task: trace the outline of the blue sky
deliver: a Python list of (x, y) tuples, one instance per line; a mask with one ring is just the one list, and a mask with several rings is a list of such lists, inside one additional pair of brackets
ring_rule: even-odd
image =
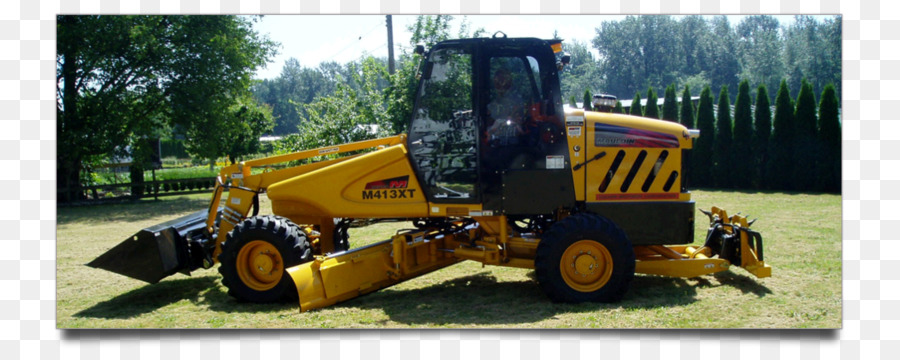
[[(255, 76), (259, 79), (278, 77), (286, 60), (292, 57), (297, 58), (304, 67), (315, 67), (321, 62), (331, 60), (343, 63), (360, 58), (365, 55), (387, 56), (387, 33), (384, 15), (266, 15), (255, 24), (258, 32), (281, 44), (278, 55), (274, 57), (265, 69), (260, 69)], [(551, 38), (555, 29), (564, 41), (576, 40), (589, 43), (595, 34), (595, 30), (603, 21), (620, 20), (625, 15), (471, 15), (467, 16), (455, 16), (452, 33), (456, 35), (459, 24), (465, 19), (470, 25), (470, 29), (484, 28), (489, 36), (496, 31), (502, 31), (511, 37), (528, 37)], [(415, 21), (416, 15), (393, 15), (394, 55), (401, 53), (401, 47), (408, 48), (410, 35), (406, 28)], [(734, 25), (744, 17), (739, 15), (729, 15), (730, 20)], [(784, 24), (791, 20), (792, 16), (778, 15), (779, 20)]]

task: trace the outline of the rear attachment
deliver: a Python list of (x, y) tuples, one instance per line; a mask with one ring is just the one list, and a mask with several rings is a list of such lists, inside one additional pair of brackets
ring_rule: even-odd
[[(215, 244), (214, 238), (205, 227), (210, 211), (202, 210), (180, 218), (143, 229), (92, 261), (86, 265), (109, 271), (153, 284), (177, 272), (189, 275), (191, 271), (201, 267), (209, 269), (214, 263), (211, 257)], [(217, 216), (221, 214), (223, 208), (219, 208)]]
[(699, 210), (710, 218), (710, 226), (705, 243), (702, 247), (686, 246), (636, 246), (635, 250), (637, 262), (635, 272), (639, 273), (690, 278), (727, 270), (733, 265), (738, 265), (758, 278), (771, 277), (771, 267), (764, 263), (762, 237), (758, 232), (749, 229), (755, 220), (748, 222), (745, 216), (736, 215), (728, 217), (726, 210), (714, 207), (709, 211)]

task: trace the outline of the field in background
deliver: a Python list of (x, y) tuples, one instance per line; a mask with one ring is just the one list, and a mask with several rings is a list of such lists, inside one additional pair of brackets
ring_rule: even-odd
[[(61, 328), (284, 328), (450, 327), (527, 328), (837, 328), (841, 326), (841, 197), (834, 195), (693, 191), (698, 207), (707, 208), (714, 205), (760, 218), (753, 227), (764, 235), (766, 261), (773, 266), (773, 277), (759, 280), (738, 268), (722, 273), (690, 279), (637, 275), (623, 301), (616, 304), (556, 304), (549, 301), (534, 282), (532, 270), (494, 267), (468, 261), (329, 308), (299, 313), (297, 304), (262, 305), (239, 303), (227, 295), (216, 268), (194, 272), (191, 277), (178, 274), (152, 285), (83, 265), (142, 228), (207, 208), (209, 195), (202, 194), (129, 204), (58, 208), (57, 243), (57, 325)], [(398, 228), (409, 227), (403, 223), (389, 223), (351, 230), (351, 243), (354, 247), (389, 238)], [(696, 243), (702, 243), (707, 224), (705, 216), (697, 212)], [(267, 213), (269, 202), (263, 197), (261, 214)]]

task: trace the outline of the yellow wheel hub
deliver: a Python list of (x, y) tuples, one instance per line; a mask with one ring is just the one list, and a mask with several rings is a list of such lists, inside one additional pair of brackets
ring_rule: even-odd
[(608, 249), (603, 245), (593, 240), (581, 240), (569, 246), (565, 251), (560, 261), (560, 269), (563, 280), (573, 289), (582, 292), (593, 292), (603, 287), (609, 280), (611, 276), (613, 268), (612, 257)]
[(282, 257), (277, 249), (271, 244), (265, 241), (259, 240), (255, 240), (248, 243), (242, 247), (238, 254), (236, 267), (238, 275), (242, 282), (252, 289), (259, 291), (265, 291), (273, 288), (280, 282), (284, 270)]

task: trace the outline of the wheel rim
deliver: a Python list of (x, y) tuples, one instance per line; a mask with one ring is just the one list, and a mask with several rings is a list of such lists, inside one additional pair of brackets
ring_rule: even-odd
[(259, 291), (264, 291), (274, 288), (280, 281), (283, 274), (283, 260), (278, 250), (271, 244), (265, 241), (259, 240), (254, 240), (243, 246), (239, 252), (236, 261), (236, 266), (238, 275), (242, 282), (252, 289)]
[(565, 251), (560, 261), (560, 269), (563, 280), (571, 288), (580, 292), (593, 292), (603, 287), (610, 279), (613, 268), (612, 256), (605, 246), (593, 240), (581, 240), (570, 245)]

